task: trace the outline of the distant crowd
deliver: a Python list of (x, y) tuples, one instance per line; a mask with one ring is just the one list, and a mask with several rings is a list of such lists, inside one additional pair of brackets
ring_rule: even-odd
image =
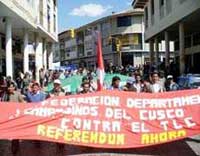
[[(69, 78), (73, 76), (78, 75), (82, 76), (82, 82), (80, 86), (76, 90), (76, 94), (83, 94), (97, 91), (97, 84), (94, 78), (96, 74), (95, 70), (88, 70), (85, 68), (81, 67), (75, 70), (48, 70), (40, 69), (39, 74), (39, 82), (36, 82), (33, 77), (32, 73), (28, 72), (24, 74), (20, 71), (14, 80), (9, 76), (5, 78), (1, 76), (0, 79), (0, 97), (1, 101), (27, 102), (39, 102), (44, 100), (50, 97), (59, 96), (69, 95), (73, 93), (64, 90), (62, 85), (61, 80)], [(174, 91), (179, 90), (179, 86), (174, 80), (174, 75), (168, 75), (162, 70), (158, 70), (155, 68), (151, 68), (146, 65), (135, 67), (128, 65), (125, 67), (120, 67), (110, 64), (106, 67), (105, 71), (112, 74), (117, 73), (128, 76), (126, 84), (122, 85), (120, 76), (114, 76), (110, 85), (108, 86), (104, 86), (104, 89), (109, 90), (127, 91), (140, 93), (142, 92), (155, 93), (169, 91)], [(45, 89), (49, 83), (53, 83), (53, 89), (45, 93)]]

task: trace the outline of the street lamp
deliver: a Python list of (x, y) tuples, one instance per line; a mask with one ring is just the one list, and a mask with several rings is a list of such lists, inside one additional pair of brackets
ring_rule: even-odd
[(119, 66), (122, 66), (122, 55), (121, 46), (122, 48), (121, 40), (117, 37), (110, 36), (109, 39), (109, 44), (112, 44), (113, 39), (115, 42), (116, 50), (119, 56)]

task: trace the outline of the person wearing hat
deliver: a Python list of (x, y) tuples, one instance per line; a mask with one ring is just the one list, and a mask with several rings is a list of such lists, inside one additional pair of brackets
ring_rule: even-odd
[(172, 75), (168, 75), (167, 78), (166, 90), (169, 91), (175, 91), (179, 90), (179, 86), (178, 85), (175, 81), (174, 83), (173, 76)]
[(134, 90), (133, 85), (135, 81), (133, 77), (129, 77), (126, 82), (126, 84), (123, 88), (124, 91), (135, 91), (135, 88)]
[[(53, 83), (54, 86), (52, 90), (50, 91), (49, 96), (50, 97), (65, 96), (66, 94), (65, 95), (65, 91), (61, 86), (61, 81), (59, 79), (55, 79)], [(56, 143), (56, 146), (59, 151), (62, 151), (64, 147), (64, 144), (62, 144)]]
[(34, 82), (33, 82), (30, 87), (29, 91), (27, 93), (26, 98), (27, 102), (40, 102), (45, 100), (47, 96), (43, 91), (42, 92), (39, 84), (40, 83)]
[(65, 96), (65, 91), (61, 86), (61, 81), (59, 79), (55, 79), (53, 83), (54, 87), (53, 88), (50, 92), (49, 95), (50, 97), (61, 96)]

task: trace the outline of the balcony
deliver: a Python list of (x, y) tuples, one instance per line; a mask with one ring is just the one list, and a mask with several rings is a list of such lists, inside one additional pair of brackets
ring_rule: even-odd
[(140, 44), (136, 45), (124, 46), (120, 49), (123, 51), (135, 51), (140, 50), (138, 51), (142, 50), (142, 45)]

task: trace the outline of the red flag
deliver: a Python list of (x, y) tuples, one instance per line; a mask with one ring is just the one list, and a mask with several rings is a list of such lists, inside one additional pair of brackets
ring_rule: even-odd
[(97, 32), (97, 45), (96, 43), (97, 47), (97, 60), (98, 64), (97, 75), (98, 79), (97, 80), (97, 84), (98, 86), (97, 91), (102, 91), (103, 89), (104, 73), (104, 67), (103, 56), (102, 49), (101, 36), (99, 32)]

